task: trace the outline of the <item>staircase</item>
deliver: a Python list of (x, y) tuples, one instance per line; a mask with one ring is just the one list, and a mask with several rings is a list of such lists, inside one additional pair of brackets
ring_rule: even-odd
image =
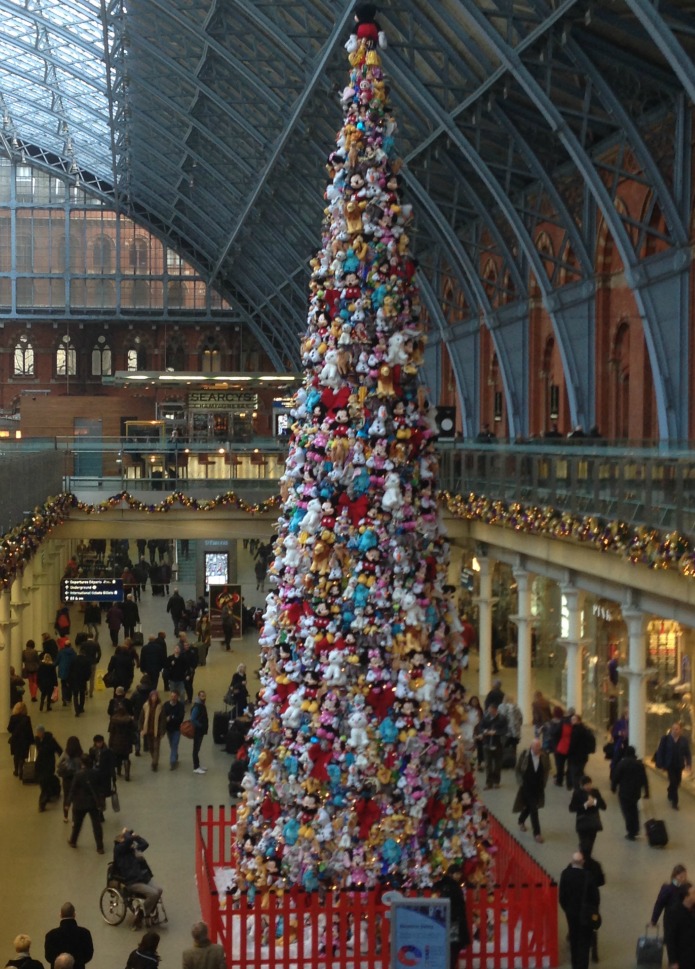
[(178, 566), (178, 575), (177, 579), (178, 583), (186, 585), (195, 589), (196, 585), (196, 570), (197, 542), (193, 540), (188, 542), (188, 558), (186, 558), (182, 551), (182, 546), (186, 547), (184, 541), (176, 540), (176, 555)]

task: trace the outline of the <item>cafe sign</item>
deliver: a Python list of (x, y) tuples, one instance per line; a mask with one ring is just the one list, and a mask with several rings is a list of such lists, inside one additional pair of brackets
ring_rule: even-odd
[(187, 398), (189, 410), (223, 411), (240, 413), (257, 410), (258, 406), (258, 394), (251, 392), (246, 392), (219, 390), (202, 390), (189, 393)]

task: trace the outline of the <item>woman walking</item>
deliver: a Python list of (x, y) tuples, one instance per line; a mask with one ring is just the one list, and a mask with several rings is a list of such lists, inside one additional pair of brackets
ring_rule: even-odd
[(151, 691), (141, 710), (139, 718), (139, 729), (142, 739), (142, 745), (145, 751), (150, 753), (151, 759), (151, 769), (156, 772), (158, 767), (161, 738), (165, 731), (165, 720), (163, 714), (163, 706), (157, 691)]
[(120, 776), (123, 769), (126, 782), (130, 780), (130, 770), (131, 766), (130, 757), (133, 745), (133, 732), (134, 718), (128, 711), (123, 703), (118, 702), (115, 707), (109, 723), (109, 748), (113, 753), (118, 775)]
[(7, 728), (9, 738), (10, 751), (12, 755), (14, 768), (13, 773), (15, 777), (22, 778), (23, 766), (31, 746), (34, 741), (34, 736), (31, 722), (26, 706), (23, 702), (19, 702), (13, 707)]
[(50, 712), (54, 693), (57, 690), (58, 682), (56, 670), (51, 654), (47, 652), (42, 656), (37, 675), (37, 681), (40, 694), (40, 704), (39, 709), (43, 712), (45, 704), (47, 712)]
[(68, 824), (69, 816), (70, 794), (74, 777), (81, 766), (81, 760), (83, 752), (79, 739), (75, 736), (70, 736), (66, 742), (64, 750), (59, 759), (57, 766), (57, 773), (62, 782), (63, 802), (63, 821)]
[(40, 655), (36, 649), (34, 640), (29, 639), (22, 653), (22, 675), (24, 679), (28, 681), (31, 699), (31, 702), (37, 702), (37, 674), (40, 664)]

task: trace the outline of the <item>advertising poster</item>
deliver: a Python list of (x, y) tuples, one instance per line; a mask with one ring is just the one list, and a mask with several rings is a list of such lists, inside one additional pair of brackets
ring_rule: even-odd
[(449, 969), (449, 937), (450, 903), (448, 899), (432, 898), (422, 899), (402, 898), (393, 901), (391, 911), (391, 969)]
[(223, 640), (222, 617), (223, 610), (227, 609), (230, 613), (233, 625), (232, 640), (238, 640), (242, 638), (242, 598), (240, 585), (224, 583), (215, 585), (211, 584), (209, 588), (209, 598), (210, 604), (209, 611), (211, 626), (211, 638)]

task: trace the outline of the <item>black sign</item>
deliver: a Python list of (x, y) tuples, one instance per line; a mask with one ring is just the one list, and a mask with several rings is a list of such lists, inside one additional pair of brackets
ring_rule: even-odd
[(119, 578), (66, 578), (61, 581), (61, 600), (66, 603), (72, 602), (93, 601), (104, 602), (123, 601), (124, 597), (123, 588), (123, 580)]

